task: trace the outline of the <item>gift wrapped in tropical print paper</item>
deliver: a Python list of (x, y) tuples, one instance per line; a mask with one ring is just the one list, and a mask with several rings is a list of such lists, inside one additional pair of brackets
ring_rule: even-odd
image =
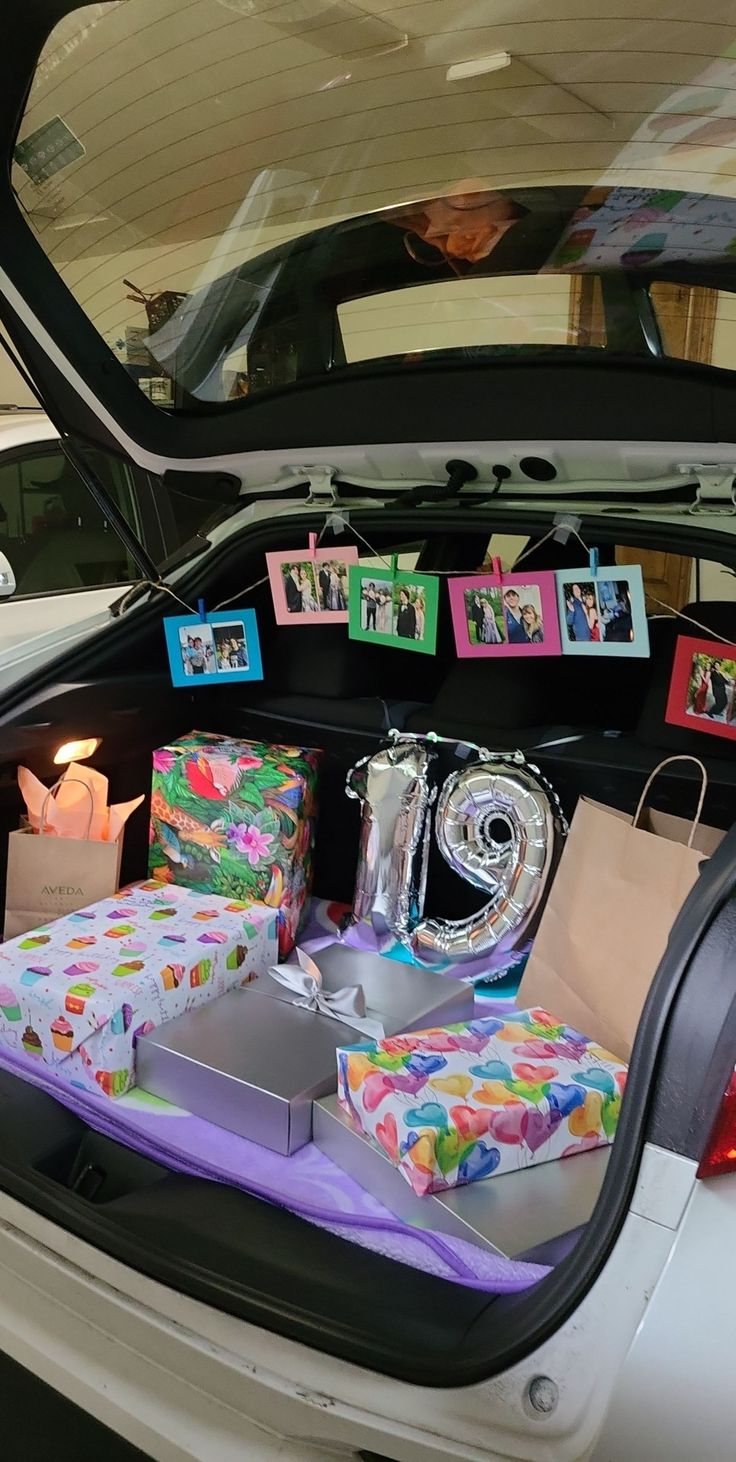
[(195, 731), (154, 752), (153, 761), (149, 870), (151, 877), (232, 899), (262, 902), (279, 912), (279, 957), (284, 958), (294, 946), (301, 916), (311, 889), (319, 750), (264, 744)]
[(135, 1080), (136, 1038), (266, 972), (276, 955), (276, 912), (267, 908), (154, 882), (137, 885), (5, 943), (0, 950), (0, 1045), (41, 1062), (63, 1082), (114, 1097), (124, 1094)]
[(611, 1143), (616, 1129), (628, 1068), (615, 1057), (540, 1008), (516, 1012), (505, 1019), (489, 1017), (338, 1050), (338, 1097), (355, 1126), (383, 1150), (420, 1196)]

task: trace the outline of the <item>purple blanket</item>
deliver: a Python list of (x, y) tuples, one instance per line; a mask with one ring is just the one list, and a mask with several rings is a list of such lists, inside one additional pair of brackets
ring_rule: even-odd
[[(65, 1086), (51, 1068), (41, 1066), (33, 1058), (0, 1050), (0, 1067), (43, 1089), (96, 1130), (154, 1160), (177, 1171), (238, 1187), (264, 1200), (286, 1208), (338, 1236), (432, 1274), (490, 1294), (516, 1293), (534, 1284), (549, 1272), (546, 1267), (509, 1260), (456, 1238), (411, 1227), (401, 1222), (311, 1144), (287, 1159), (137, 1089), (116, 1101)], [(324, 903), (314, 905), (312, 924), (304, 933), (304, 942), (335, 929)], [(500, 1013), (514, 1006), (505, 987), (506, 1000), (494, 1000), (492, 1009)], [(491, 1005), (481, 996), (484, 1013), (490, 1013)]]

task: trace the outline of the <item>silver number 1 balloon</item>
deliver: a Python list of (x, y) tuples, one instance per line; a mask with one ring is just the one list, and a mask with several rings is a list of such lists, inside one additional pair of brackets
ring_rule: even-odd
[(351, 922), (357, 923), (365, 919), (371, 923), (379, 948), (386, 948), (397, 940), (405, 941), (423, 913), (430, 829), (430, 808), (436, 792), (430, 784), (430, 769), (436, 755), (425, 745), (411, 740), (397, 741), (357, 764), (348, 775), (347, 795), (362, 802), (359, 858)]
[(417, 961), (426, 965), (487, 959), (489, 972), (511, 962), (509, 957), (527, 933), (540, 905), (563, 830), (541, 783), (528, 769), (499, 761), (479, 761), (447, 778), (438, 801), (435, 829), (438, 846), (447, 864), (468, 882), (490, 896), (481, 911), (465, 919), (453, 921), (425, 919), (412, 928), (407, 943)]

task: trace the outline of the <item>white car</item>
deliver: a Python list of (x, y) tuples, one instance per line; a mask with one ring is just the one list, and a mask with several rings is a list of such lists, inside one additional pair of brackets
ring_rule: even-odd
[[(0, 552), (5, 556), (14, 584), (12, 594), (0, 599), (0, 693), (109, 620), (109, 609), (145, 571), (92, 496), (63, 452), (58, 431), (41, 409), (0, 405)], [(207, 504), (174, 503), (155, 486), (152, 476), (119, 456), (91, 447), (86, 455), (112, 503), (158, 569), (211, 514)]]
[[(680, 633), (714, 639), (736, 671), (736, 63), (731, 58), (736, 2), (724, 0), (712, 19), (668, 2), (613, 17), (600, 4), (260, 6), (243, 0), (140, 0), (75, 8), (74, 0), (10, 0), (0, 87), (0, 135), (13, 166), (0, 179), (0, 317), (57, 424), (79, 474), (69, 491), (84, 520), (89, 491), (118, 606), (6, 682), (0, 707), (0, 810), (4, 835), (18, 824), (17, 763), (51, 781), (61, 745), (98, 738), (113, 798), (131, 798), (149, 784), (151, 752), (194, 726), (327, 751), (317, 847), (315, 893), (350, 902), (358, 833), (342, 801), (346, 770), (393, 726), (533, 755), (571, 815), (581, 795), (633, 812), (646, 775), (668, 754), (699, 756), (709, 774), (704, 819), (727, 834), (678, 916), (639, 1025), (620, 1122), (608, 1165), (592, 1152), (538, 1169), (533, 1208), (538, 1241), (511, 1256), (550, 1268), (513, 1295), (424, 1271), (247, 1192), (251, 1166), (209, 1182), (173, 1141), (145, 1151), (125, 1127), (124, 1107), (59, 1099), (4, 1067), (0, 1042), (0, 1348), (81, 1410), (88, 1451), (115, 1458), (115, 1437), (94, 1432), (96, 1422), (158, 1462), (724, 1462), (732, 1456), (731, 1317), (736, 1309), (736, 952), (733, 722), (722, 715), (717, 736), (664, 719), (674, 646)], [(651, 658), (457, 659), (442, 584), (436, 655), (398, 653), (390, 644), (365, 647), (338, 628), (277, 626), (265, 575), (264, 552), (307, 548), (310, 535), (357, 549), (366, 568), (403, 554), (420, 573), (468, 574), (494, 558), (576, 570), (642, 564), (650, 614)], [(161, 618), (205, 606), (256, 609), (265, 676), (262, 683), (175, 688), (170, 677)], [(157, 579), (161, 558), (126, 515), (122, 495), (139, 473), (173, 517), (183, 559)], [(58, 495), (35, 468), (7, 551), (23, 591), (22, 553)], [(65, 1422), (5, 1406), (4, 1457), (25, 1458), (35, 1416), (62, 1458)], [(692, 817), (694, 778), (680, 761), (665, 767), (655, 799), (664, 810)], [(123, 877), (141, 877), (147, 864), (143, 818), (128, 827)], [(106, 518), (95, 452), (119, 464)], [(449, 911), (458, 892), (441, 869), (431, 897)], [(218, 522), (187, 548), (204, 502)], [(75, 593), (101, 592), (83, 563)], [(587, 1175), (584, 1202), (573, 1201), (573, 1174)], [(479, 1185), (491, 1206), (503, 1177)]]

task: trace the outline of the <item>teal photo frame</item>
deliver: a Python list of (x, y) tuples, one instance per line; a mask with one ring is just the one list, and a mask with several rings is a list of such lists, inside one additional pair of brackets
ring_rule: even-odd
[(637, 564), (598, 566), (596, 550), (591, 550), (589, 565), (578, 570), (557, 570), (556, 575), (562, 655), (648, 658), (650, 654), (649, 636), (642, 568)]

